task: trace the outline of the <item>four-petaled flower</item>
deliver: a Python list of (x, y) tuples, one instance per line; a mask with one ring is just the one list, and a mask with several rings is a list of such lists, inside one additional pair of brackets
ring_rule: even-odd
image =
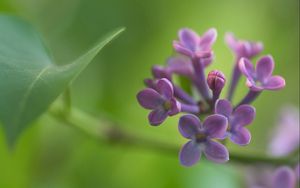
[(206, 158), (215, 162), (223, 163), (229, 160), (229, 156), (227, 148), (223, 145), (218, 142), (213, 140), (214, 139), (222, 138), (226, 132), (227, 126), (227, 120), (224, 116), (215, 114), (208, 116), (205, 120), (203, 124), (202, 124), (197, 116), (193, 115), (185, 115), (180, 118), (179, 123), (179, 130), (182, 136), (191, 140), (185, 144), (182, 148), (179, 155), (180, 161), (182, 165), (187, 166), (191, 166), (197, 162), (200, 158), (203, 151), (206, 157)]
[(177, 52), (190, 57), (193, 58), (197, 57), (201, 57), (204, 65), (206, 66), (210, 64), (213, 58), (212, 55), (211, 48), (212, 44), (216, 41), (217, 33), (216, 29), (212, 28), (207, 31), (201, 36), (200, 37), (197, 33), (190, 29), (186, 28), (180, 30), (178, 34), (179, 40), (180, 41), (175, 41), (173, 42), (173, 46), (174, 48)]
[(251, 135), (248, 129), (245, 128), (245, 126), (250, 124), (254, 119), (255, 115), (255, 108), (249, 105), (242, 105), (233, 110), (231, 103), (227, 100), (223, 99), (219, 99), (216, 103), (215, 108), (215, 113), (220, 114), (224, 116), (228, 119), (228, 126), (227, 131), (225, 136), (228, 136), (233, 143), (240, 145), (245, 145), (249, 144), (251, 139)]
[(285, 85), (285, 80), (280, 76), (272, 76), (273, 71), (274, 67), (274, 62), (272, 56), (268, 55), (263, 57), (259, 59), (256, 66), (256, 71), (249, 59), (243, 58), (239, 61), (239, 67), (241, 72), (246, 76), (247, 80), (246, 84), (252, 91), (273, 90), (277, 90), (282, 89)]
[(137, 94), (137, 98), (140, 105), (147, 109), (153, 110), (149, 114), (148, 118), (151, 125), (158, 125), (162, 123), (167, 117), (167, 116), (171, 116), (176, 114), (180, 112), (181, 108), (181, 106), (179, 102), (175, 99), (174, 94), (173, 87), (170, 81), (165, 78), (163, 78), (158, 80), (155, 84), (155, 89), (149, 88), (147, 88), (141, 91)]
[(244, 40), (240, 40), (236, 39), (233, 33), (227, 33), (225, 37), (225, 41), (229, 47), (235, 54), (237, 58), (239, 58), (243, 57), (251, 59), (253, 57), (259, 54), (263, 49), (263, 44), (260, 42), (253, 42)]

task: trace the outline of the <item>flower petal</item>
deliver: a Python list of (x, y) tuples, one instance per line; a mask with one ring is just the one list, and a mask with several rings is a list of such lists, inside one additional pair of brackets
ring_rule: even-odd
[(171, 116), (178, 114), (181, 110), (181, 105), (176, 99), (172, 98), (170, 102), (171, 104), (171, 106), (168, 112), (168, 115)]
[(225, 41), (229, 48), (236, 53), (238, 44), (238, 42), (233, 33), (229, 32), (225, 34)]
[(203, 34), (200, 38), (199, 45), (202, 51), (203, 50), (210, 50), (211, 46), (216, 40), (217, 36), (217, 32), (215, 28), (212, 28), (210, 29)]
[(187, 138), (191, 138), (196, 134), (198, 133), (200, 128), (201, 128), (201, 123), (198, 117), (194, 115), (189, 114), (181, 117), (179, 121), (179, 125), (178, 127), (179, 131), (183, 137)]
[(272, 181), (272, 188), (294, 188), (296, 185), (296, 177), (292, 169), (291, 169), (288, 167), (284, 166), (279, 168), (275, 171)]
[(155, 64), (152, 68), (152, 73), (155, 78), (159, 79), (164, 78), (168, 78), (166, 79), (171, 80), (171, 75), (169, 71), (168, 72), (168, 68), (162, 66), (156, 65)]
[(235, 143), (235, 144), (242, 145), (246, 145), (250, 143), (251, 139), (251, 135), (248, 129), (244, 128), (245, 127), (241, 127), (239, 128), (233, 132), (231, 132), (231, 136), (230, 137), (231, 141)]
[(157, 81), (157, 83), (156, 87), (158, 92), (166, 99), (170, 100), (173, 96), (174, 92), (173, 90), (173, 86), (171, 82), (167, 79), (166, 78), (162, 78)]
[(149, 88), (147, 88), (141, 91), (137, 94), (137, 99), (140, 105), (145, 108), (148, 109), (154, 109), (158, 107), (164, 103), (164, 100), (158, 92), (153, 89)]
[(230, 101), (224, 99), (221, 99), (217, 100), (217, 101), (215, 105), (215, 113), (218, 114), (224, 115), (225, 117), (229, 118), (231, 116), (232, 110), (232, 106), (230, 102)]
[(175, 51), (181, 54), (189, 57), (193, 57), (193, 53), (190, 49), (186, 48), (180, 44), (181, 43), (177, 41), (173, 41), (173, 47)]
[(203, 126), (207, 135), (211, 138), (224, 138), (224, 134), (225, 135), (228, 123), (228, 122), (227, 118), (222, 115), (216, 114), (212, 115), (211, 115), (206, 118), (203, 124)]
[(239, 62), (239, 68), (242, 74), (244, 74), (247, 78), (248, 79), (251, 81), (252, 80), (254, 80), (255, 76), (255, 71), (253, 66), (250, 60), (246, 58), (241, 58)]
[(177, 74), (182, 75), (189, 77), (192, 77), (194, 72), (192, 64), (190, 60), (186, 58), (180, 57), (171, 57), (173, 58), (169, 58), (167, 63), (168, 63), (170, 71)]
[(168, 115), (167, 112), (163, 109), (156, 109), (149, 113), (148, 118), (149, 121), (151, 125), (156, 126), (154, 125), (159, 125), (166, 119)]
[(185, 166), (191, 166), (198, 162), (201, 156), (201, 152), (200, 148), (197, 144), (192, 141), (188, 141), (181, 149), (179, 155), (180, 163)]
[(250, 43), (251, 47), (251, 51), (249, 55), (250, 58), (255, 56), (259, 54), (263, 49), (264, 47), (263, 48), (263, 43), (261, 42), (252, 42)]
[(231, 126), (244, 126), (249, 124), (254, 120), (255, 116), (256, 113), (255, 108), (250, 105), (240, 105), (233, 113), (232, 118), (230, 122), (231, 124)]
[(279, 90), (285, 87), (285, 82), (284, 78), (283, 78), (280, 76), (271, 76), (264, 85), (263, 84), (264, 89), (271, 90)]
[(206, 158), (212, 161), (219, 163), (224, 163), (228, 161), (229, 159), (229, 153), (226, 147), (223, 145), (217, 142), (209, 140), (209, 141), (206, 142), (206, 146), (204, 152)]
[(199, 39), (199, 37), (193, 30), (186, 28), (179, 30), (179, 39), (181, 44), (185, 47), (192, 51), (195, 51), (197, 47)]
[(272, 57), (273, 56), (267, 55), (269, 56), (265, 56), (259, 59), (256, 66), (256, 70), (257, 78), (261, 83), (265, 83), (265, 82), (272, 74), (274, 67), (274, 61)]

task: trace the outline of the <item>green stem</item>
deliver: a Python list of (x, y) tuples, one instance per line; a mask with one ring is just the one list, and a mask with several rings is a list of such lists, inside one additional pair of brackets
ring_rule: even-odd
[[(179, 149), (178, 145), (155, 139), (150, 138), (143, 136), (139, 136), (142, 134), (135, 134), (131, 132), (125, 130), (121, 128), (117, 124), (110, 121), (104, 121), (94, 117), (78, 109), (72, 108), (71, 112), (66, 114), (64, 111), (64, 107), (60, 103), (56, 103), (50, 108), (49, 112), (54, 118), (80, 130), (88, 135), (93, 137), (98, 140), (104, 142), (111, 144), (119, 144), (127, 146), (156, 151), (163, 153), (171, 154), (177, 156)], [(230, 152), (230, 161), (232, 162), (244, 164), (252, 164), (261, 163), (268, 164), (276, 166), (281, 165), (288, 165), (292, 166), (296, 164), (298, 160), (297, 155), (293, 157), (289, 157), (277, 158), (261, 155), (253, 154), (242, 154)]]

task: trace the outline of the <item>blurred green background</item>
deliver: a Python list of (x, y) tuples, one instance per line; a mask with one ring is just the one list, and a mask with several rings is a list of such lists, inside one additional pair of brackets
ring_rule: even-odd
[[(279, 92), (264, 92), (254, 104), (257, 109), (257, 118), (251, 126), (252, 142), (248, 147), (229, 146), (231, 149), (240, 152), (264, 151), (280, 107), (286, 104), (299, 105), (299, 0), (257, 0), (249, 1), (243, 0), (211, 1), (193, 0), (189, 1), (171, 0), (153, 0), (149, 1), (137, 0), (0, 0), (0, 11), (20, 16), (32, 23), (43, 36), (58, 64), (69, 63), (96, 42), (100, 36), (119, 26), (125, 26), (128, 30), (103, 50), (72, 86), (73, 105), (95, 115), (106, 114), (122, 124), (126, 128), (154, 138), (164, 139), (182, 145), (185, 141), (177, 132), (177, 118), (170, 118), (160, 127), (149, 127), (146, 117), (148, 112), (138, 105), (135, 98), (136, 92), (143, 88), (143, 79), (150, 76), (150, 67), (154, 64), (163, 64), (172, 53), (172, 42), (177, 36), (178, 29), (182, 27), (190, 27), (201, 33), (210, 27), (217, 28), (219, 35), (214, 48), (217, 60), (206, 70), (219, 69), (229, 78), (234, 57), (224, 43), (224, 32), (233, 31), (238, 37), (253, 40), (261, 40), (265, 46), (264, 54), (272, 54), (276, 63), (275, 73), (285, 76), (287, 87)], [(41, 188), (96, 187), (115, 188), (120, 187), (141, 188), (178, 188), (209, 188), (224, 187), (228, 188), (243, 187), (242, 176), (238, 168), (230, 164), (218, 165), (202, 161), (196, 167), (186, 168), (180, 166), (177, 157), (140, 149), (105, 145), (68, 126), (58, 123), (45, 114), (38, 120), (22, 135), (14, 151), (8, 151), (2, 129), (0, 133), (0, 187), (34, 187)], [(242, 79), (235, 101), (239, 100), (247, 91)]]

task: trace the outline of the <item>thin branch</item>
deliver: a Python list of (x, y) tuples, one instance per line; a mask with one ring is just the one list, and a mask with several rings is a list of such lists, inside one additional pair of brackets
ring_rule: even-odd
[[(110, 144), (114, 144), (131, 147), (136, 147), (142, 149), (152, 150), (157, 152), (162, 153), (170, 154), (177, 157), (180, 148), (178, 145), (143, 136), (140, 134), (134, 134), (119, 127), (122, 127), (111, 121), (104, 121), (94, 117), (78, 109), (72, 108), (71, 112), (66, 114), (62, 105), (58, 103), (56, 103), (50, 108), (49, 112), (54, 118), (66, 124), (76, 128), (81, 131), (88, 135), (93, 137), (98, 140), (102, 142)], [(293, 155), (289, 157), (274, 158), (269, 156), (254, 154), (242, 154), (230, 152), (230, 162), (236, 163), (247, 164), (257, 164), (262, 163), (271, 165), (275, 166), (284, 165), (288, 165), (292, 166), (296, 164), (298, 160), (298, 155)]]

